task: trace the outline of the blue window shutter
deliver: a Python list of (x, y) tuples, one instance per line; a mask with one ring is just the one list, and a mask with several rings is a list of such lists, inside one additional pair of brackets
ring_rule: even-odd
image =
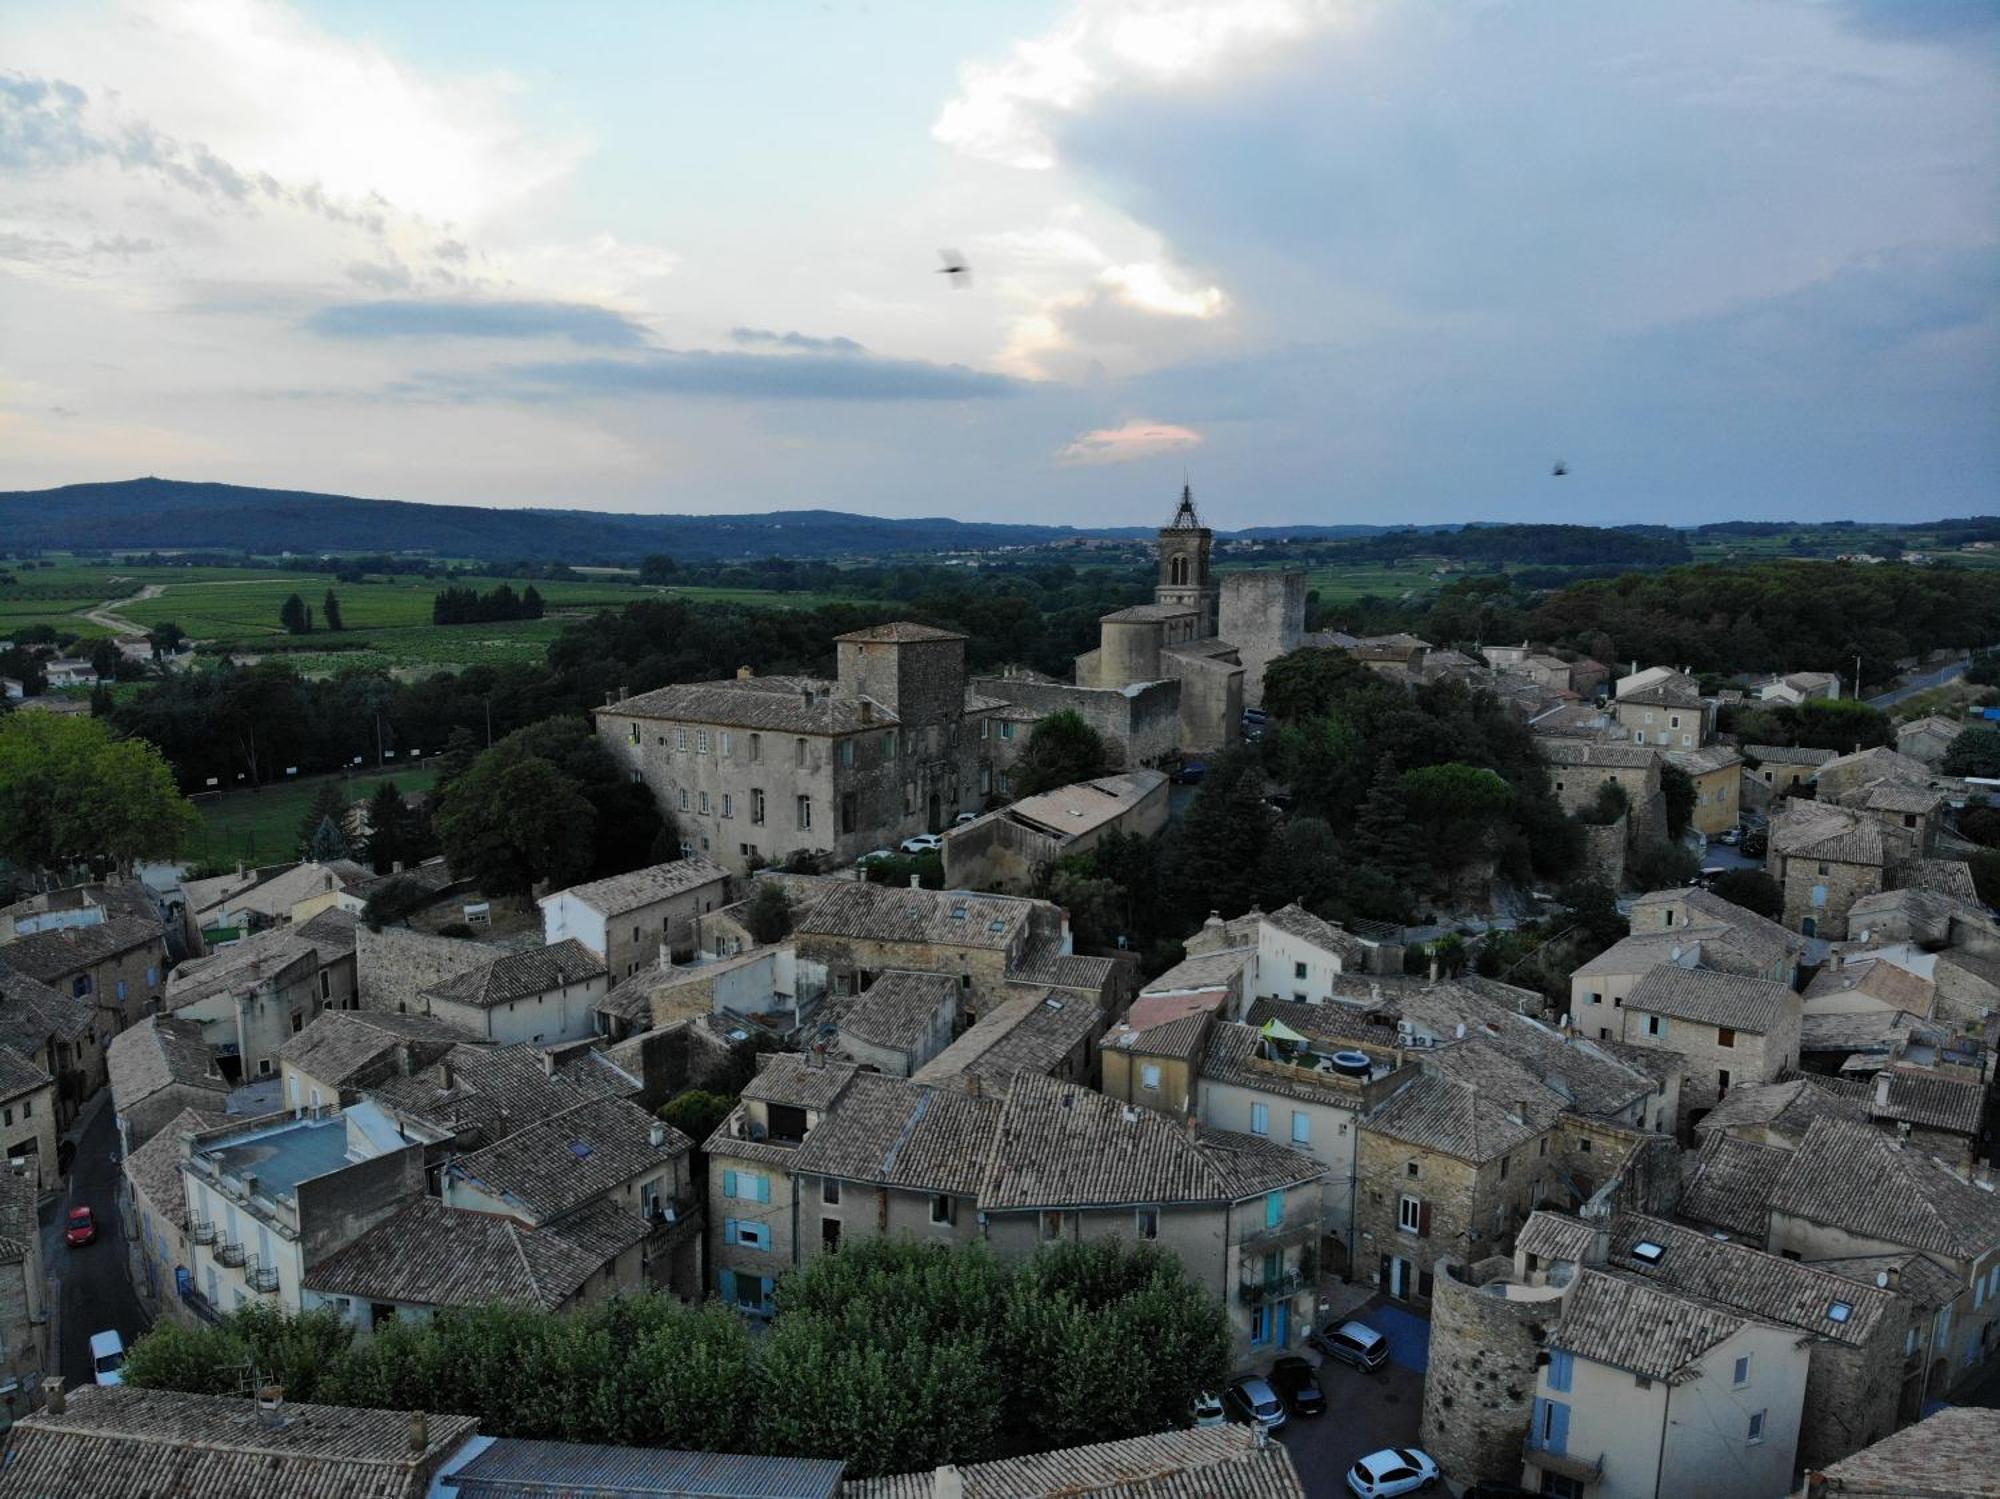
[(736, 1303), (736, 1296), (735, 1275), (733, 1271), (725, 1269), (719, 1272), (719, 1281), (722, 1299), (727, 1303), (732, 1304)]
[(761, 1204), (770, 1202), (770, 1181), (768, 1176), (759, 1175), (755, 1180), (756, 1184), (756, 1200)]
[(1536, 1398), (1532, 1439), (1535, 1445), (1548, 1452), (1558, 1455), (1566, 1455), (1570, 1408), (1566, 1403)]
[(760, 1277), (759, 1283), (760, 1291), (760, 1305), (764, 1310), (769, 1310), (775, 1281), (769, 1277)]
[(1570, 1392), (1572, 1384), (1572, 1356), (1569, 1352), (1561, 1350), (1552, 1350), (1548, 1371), (1548, 1386), (1552, 1391)]
[(738, 1241), (738, 1220), (731, 1218), (724, 1221), (724, 1244), (735, 1245)]
[(725, 1170), (723, 1174), (723, 1193), (726, 1198), (735, 1198), (738, 1194), (738, 1180), (737, 1173), (733, 1170)]
[(1284, 1209), (1284, 1195), (1282, 1191), (1274, 1191), (1266, 1195), (1266, 1228), (1277, 1228), (1282, 1224)]

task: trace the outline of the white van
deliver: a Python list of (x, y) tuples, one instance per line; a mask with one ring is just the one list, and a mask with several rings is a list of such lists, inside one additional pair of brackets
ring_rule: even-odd
[(98, 1385), (118, 1385), (123, 1383), (121, 1371), (126, 1351), (120, 1335), (115, 1329), (94, 1333), (89, 1340), (95, 1380)]

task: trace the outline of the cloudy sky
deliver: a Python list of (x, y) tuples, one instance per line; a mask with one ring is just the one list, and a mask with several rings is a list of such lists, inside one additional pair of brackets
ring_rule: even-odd
[[(151, 474), (437, 501), (696, 512), (810, 507), (1085, 523), (1163, 520), (1186, 470), (1214, 524), (1475, 519), (1919, 518), (2000, 508), (2000, 0), (826, 0), (577, 0), (9, 0), (0, 10), (0, 489)], [(941, 246), (963, 252), (972, 285), (937, 274)]]

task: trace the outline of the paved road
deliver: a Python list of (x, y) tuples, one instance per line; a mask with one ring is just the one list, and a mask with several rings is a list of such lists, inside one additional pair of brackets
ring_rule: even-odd
[(1359, 1457), (1387, 1446), (1408, 1446), (1416, 1444), (1422, 1408), (1422, 1376), (1393, 1363), (1377, 1374), (1364, 1374), (1342, 1363), (1322, 1364), (1320, 1378), (1330, 1408), (1324, 1417), (1291, 1420), (1279, 1436), (1291, 1455), (1308, 1499), (1351, 1499), (1343, 1477)]
[(1915, 695), (1943, 685), (1965, 674), (1969, 663), (1955, 663), (1930, 673), (1908, 679), (1904, 686), (1867, 699), (1868, 705), (1881, 709), (1889, 708)]
[[(128, 1253), (118, 1202), (120, 1164), (116, 1156), (114, 1116), (107, 1099), (99, 1103), (79, 1139), (67, 1194), (59, 1194), (44, 1226), (44, 1255), (55, 1313), (56, 1365), (71, 1386), (93, 1381), (88, 1338), (96, 1332), (115, 1327), (129, 1346), (148, 1327), (148, 1320), (127, 1276)], [(63, 1225), (70, 1207), (87, 1204), (94, 1209), (100, 1229), (96, 1243), (73, 1250), (63, 1241)]]

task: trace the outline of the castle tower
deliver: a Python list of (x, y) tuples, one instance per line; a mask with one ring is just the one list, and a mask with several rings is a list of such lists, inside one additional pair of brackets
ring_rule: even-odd
[(1191, 486), (1185, 486), (1172, 522), (1158, 532), (1160, 568), (1155, 600), (1160, 604), (1194, 610), (1199, 616), (1198, 638), (1206, 638), (1216, 635), (1216, 593), (1209, 567), (1214, 533), (1200, 521), (1191, 494)]

